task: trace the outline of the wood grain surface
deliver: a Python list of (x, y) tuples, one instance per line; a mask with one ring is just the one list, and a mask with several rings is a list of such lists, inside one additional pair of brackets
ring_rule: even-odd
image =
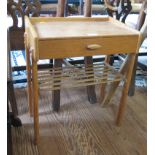
[[(147, 122), (146, 115), (147, 108), (146, 99), (146, 90), (137, 88), (134, 98), (129, 96), (124, 121), (121, 127), (117, 127), (115, 124), (115, 120), (118, 108), (118, 98), (120, 98), (121, 92), (122, 87), (120, 87), (108, 106), (102, 109), (100, 103), (94, 104), (89, 104), (86, 93), (86, 88), (70, 89), (62, 89), (61, 98), (61, 108), (59, 113), (53, 112), (52, 110), (51, 103), (52, 97), (51, 92), (41, 91), (39, 95), (40, 96), (39, 109), (39, 114), (40, 142), (37, 148), (33, 142), (33, 125), (32, 123), (33, 119), (29, 117), (28, 110), (26, 94), (25, 88), (16, 89), (16, 94), (19, 112), (19, 115), (22, 121), (23, 125), (21, 128), (12, 128), (13, 142), (13, 151), (15, 155), (146, 155), (146, 133), (146, 120)], [(99, 98), (99, 87), (96, 87), (97, 93), (97, 98)]]

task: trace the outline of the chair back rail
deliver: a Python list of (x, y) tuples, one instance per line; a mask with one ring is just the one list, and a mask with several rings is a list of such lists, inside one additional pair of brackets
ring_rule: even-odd
[(106, 8), (107, 8), (107, 14), (108, 12), (109, 16), (113, 16), (114, 12), (116, 15), (116, 19), (120, 20), (120, 18), (122, 22), (125, 23), (125, 20), (128, 15), (132, 9), (131, 0), (104, 0)]
[[(39, 16), (39, 13), (41, 9), (41, 5), (39, 1), (40, 0), (25, 0), (24, 2), (21, 0), (8, 0), (7, 3), (7, 9), (8, 15), (12, 18), (13, 22), (13, 25), (8, 28), (8, 33), (10, 40), (10, 50), (23, 50), (25, 48), (24, 45), (24, 38), (25, 24), (24, 17), (25, 15), (30, 16)], [(21, 21), (21, 25), (20, 23)]]

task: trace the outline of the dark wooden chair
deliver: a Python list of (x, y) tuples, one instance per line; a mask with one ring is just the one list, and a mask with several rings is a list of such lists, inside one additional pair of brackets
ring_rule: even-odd
[[(7, 32), (7, 37), (8, 41), (7, 46), (7, 60), (8, 58), (7, 63), (7, 151), (8, 155), (12, 155), (13, 154), (12, 149), (12, 141), (11, 126), (13, 125), (14, 127), (18, 127), (22, 126), (22, 124), (21, 120), (17, 117), (18, 113), (17, 104), (15, 96), (13, 84), (12, 79), (11, 72), (12, 74), (11, 70), (10, 55), (9, 53), (10, 51), (9, 37)], [(9, 104), (10, 104), (12, 111), (12, 112), (10, 111)]]
[[(147, 5), (147, 0), (141, 0), (137, 1), (129, 0), (105, 0), (105, 4), (107, 8), (107, 12), (109, 16), (116, 17), (116, 19), (120, 20), (125, 23), (125, 21), (130, 12), (132, 12), (132, 9), (133, 3), (131, 7), (131, 2), (138, 3), (138, 2), (142, 4), (141, 7), (140, 11), (139, 9), (139, 14), (137, 22), (134, 28), (140, 31), (142, 35), (140, 42), (141, 45), (142, 43), (146, 37), (147, 36), (147, 32), (146, 31), (147, 25), (145, 21)], [(137, 54), (135, 62), (135, 64), (134, 68), (131, 82), (129, 92), (129, 96), (133, 96), (134, 95), (135, 87), (135, 80), (137, 64), (139, 54)], [(126, 7), (124, 9), (124, 5), (122, 5), (126, 3), (127, 3)], [(125, 55), (122, 55), (122, 57), (125, 57)]]
[[(33, 16), (39, 16), (39, 11), (40, 13), (41, 6), (38, 0), (34, 0), (33, 3), (29, 0), (26, 0), (24, 4), (23, 5), (22, 0), (17, 1), (13, 0), (8, 0), (7, 7), (8, 13), (11, 17), (13, 21), (13, 25), (12, 26), (8, 28), (8, 35), (10, 39), (9, 40), (10, 47), (9, 51), (16, 50), (23, 50), (25, 49), (24, 42), (24, 36), (25, 28), (24, 15)], [(54, 111), (58, 111), (60, 107), (60, 91), (58, 90), (56, 90), (52, 92), (53, 94), (53, 102), (52, 100), (53, 109)], [(59, 17), (63, 17), (65, 12), (65, 8), (66, 2), (63, 0), (59, 0), (58, 3), (57, 12), (57, 16)], [(88, 86), (87, 89), (88, 94), (88, 98), (91, 103), (95, 103), (96, 101), (95, 87), (93, 86)], [(53, 67), (61, 67), (63, 62), (63, 60), (56, 59), (50, 61), (53, 63)], [(10, 71), (12, 72), (13, 71), (24, 70), (27, 68), (24, 66), (19, 66), (15, 67), (12, 67)], [(86, 57), (85, 59), (85, 63), (86, 65), (92, 63), (92, 58), (90, 57)], [(19, 22), (19, 18), (21, 19), (21, 23), (22, 23), (20, 27), (18, 26)], [(32, 110), (30, 107), (30, 112), (32, 115)], [(10, 61), (10, 59), (7, 60)], [(28, 100), (30, 100), (29, 97)], [(27, 88), (30, 89), (32, 88)]]
[[(139, 30), (141, 33), (141, 37), (139, 49), (142, 44), (144, 40), (147, 36), (147, 0), (144, 0), (139, 14), (136, 26), (135, 25), (135, 29)], [(135, 63), (132, 76), (131, 82), (128, 94), (130, 95), (128, 96), (133, 96), (135, 91), (135, 83), (136, 71), (138, 64), (138, 57), (140, 56), (139, 53), (136, 56)], [(146, 53), (145, 53), (146, 55), (148, 54)]]
[(9, 54), (10, 50), (9, 37), (8, 35), (7, 38), (8, 40), (7, 47), (8, 45), (7, 50), (8, 50), (7, 55), (7, 60), (8, 58), (7, 63), (7, 94), (8, 102), (10, 103), (12, 111), (14, 114), (14, 116), (17, 116), (18, 114), (17, 104), (16, 100), (15, 95), (13, 84), (12, 75), (11, 63), (10, 58), (11, 60), (10, 56), (10, 52)]
[[(12, 111), (15, 116), (18, 114), (18, 110), (15, 96), (14, 91), (13, 85), (12, 72), (14, 71), (25, 70), (26, 68), (26, 66), (19, 66), (15, 67), (15, 68), (11, 66), (11, 52), (15, 50), (23, 50), (25, 49), (24, 40), (25, 25), (24, 18), (25, 15), (38, 16), (39, 14), (40, 9), (40, 5), (39, 1), (35, 0), (34, 1), (33, 3), (28, 0), (26, 0), (24, 4), (27, 7), (23, 8), (23, 4), (22, 0), (14, 1), (16, 0), (8, 0), (7, 2), (7, 6), (8, 18), (12, 17), (11, 18), (13, 22), (13, 25), (9, 27), (8, 28), (7, 32), (8, 36), (8, 62), (8, 77), (7, 81), (8, 93), (8, 98), (12, 108)], [(21, 26), (17, 26), (19, 25), (19, 19), (21, 19)]]
[[(66, 1), (65, 2), (65, 7), (64, 14), (65, 16), (72, 15), (83, 15), (84, 11), (83, 10), (84, 4), (84, 0), (68, 0)], [(40, 0), (41, 4), (41, 14), (46, 14), (50, 15), (55, 16), (57, 9), (56, 9), (58, 4), (58, 0)], [(92, 10), (95, 14), (96, 13), (98, 12), (103, 13), (105, 9), (103, 3), (104, 5), (104, 0), (92, 0)]]
[[(52, 96), (53, 102), (52, 100), (53, 109), (56, 111), (58, 111), (60, 107), (60, 90), (55, 90), (51, 92), (53, 93), (52, 94), (53, 98)], [(95, 86), (87, 86), (87, 91), (88, 99), (90, 103), (96, 103), (97, 100), (96, 99)], [(66, 1), (64, 0), (58, 0), (57, 13), (57, 17), (64, 17), (65, 15), (65, 9)], [(85, 14), (85, 17), (87, 17), (91, 16), (91, 1), (89, 1), (87, 0), (86, 3), (85, 12), (84, 10)], [(54, 59), (53, 61), (53, 65), (54, 69), (56, 67), (62, 67), (62, 63), (64, 63), (64, 60), (60, 59)], [(92, 64), (93, 62), (93, 61), (92, 57), (85, 57), (84, 59), (85, 65)], [(66, 60), (65, 63), (65, 64), (70, 64), (68, 62), (66, 63)]]
[(128, 15), (132, 9), (131, 2), (130, 0), (104, 0), (108, 15), (112, 17), (114, 17), (115, 15), (116, 19), (117, 19), (123, 22), (124, 24), (125, 22), (125, 20)]

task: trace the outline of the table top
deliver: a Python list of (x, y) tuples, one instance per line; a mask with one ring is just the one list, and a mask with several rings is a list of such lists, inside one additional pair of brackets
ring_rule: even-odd
[(82, 56), (89, 56), (105, 54), (128, 53), (134, 53), (137, 51), (139, 36), (139, 31), (135, 30), (116, 20), (110, 17), (99, 18), (89, 17), (90, 18), (82, 17), (67, 18), (61, 17), (30, 17), (32, 18), (25, 17), (26, 27), (26, 33), (28, 37), (28, 47), (34, 50), (33, 55), (35, 60), (53, 58), (75, 57)]
[(33, 28), (38, 38), (42, 40), (47, 39), (69, 38), (79, 38), (77, 37), (83, 38), (100, 37), (119, 36), (135, 35), (139, 35), (139, 32), (131, 28), (130, 28), (124, 24), (109, 17), (99, 18), (57, 18), (53, 17), (47, 18), (46, 17), (40, 18), (36, 17), (38, 18), (30, 18)]

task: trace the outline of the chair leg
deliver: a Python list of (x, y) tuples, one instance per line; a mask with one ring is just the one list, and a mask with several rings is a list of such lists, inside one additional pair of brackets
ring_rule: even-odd
[(8, 92), (7, 90), (8, 94), (8, 99), (10, 102), (13, 114), (15, 115), (13, 116), (17, 116), (18, 114), (17, 102), (16, 101), (14, 89), (12, 80), (11, 80), (7, 82), (7, 86)]
[(7, 153), (8, 155), (12, 155), (13, 154), (12, 149), (12, 140), (11, 127), (11, 121), (9, 109), (8, 102), (7, 105)]
[(37, 66), (37, 62), (32, 59), (32, 77), (33, 93), (33, 102), (34, 108), (33, 106), (34, 114), (34, 143), (37, 144), (38, 144), (39, 138), (39, 121), (38, 108), (39, 104), (38, 106), (38, 79)]
[(125, 110), (126, 104), (128, 93), (130, 83), (133, 69), (135, 61), (136, 54), (130, 54), (131, 59), (130, 60), (130, 64), (129, 62), (130, 66), (129, 64), (128, 67), (126, 74), (126, 79), (123, 87), (122, 94), (121, 98), (118, 112), (117, 117), (116, 123), (117, 125), (121, 125), (121, 124)]
[[(53, 110), (58, 112), (60, 108), (60, 94), (61, 90), (53, 90), (52, 93), (52, 104)], [(62, 67), (62, 61), (64, 60), (60, 59), (54, 59), (56, 60), (52, 60), (54, 61), (53, 64), (53, 68), (58, 67)], [(57, 75), (62, 73), (55, 73), (53, 70), (53, 75)], [(57, 82), (61, 82), (59, 81), (54, 81)]]
[[(93, 85), (89, 85), (91, 86), (87, 86), (87, 93), (89, 102), (93, 104), (97, 102), (95, 90), (95, 86)], [(85, 66), (88, 67), (86, 66), (92, 64), (93, 66), (93, 59), (90, 55), (88, 58), (88, 56), (84, 58), (85, 60)]]

